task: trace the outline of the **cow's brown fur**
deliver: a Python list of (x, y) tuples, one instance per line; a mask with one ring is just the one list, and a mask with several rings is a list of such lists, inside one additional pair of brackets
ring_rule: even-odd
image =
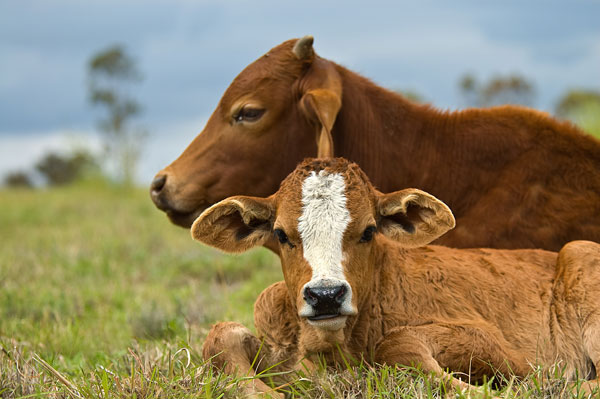
[[(280, 182), (304, 157), (317, 155), (317, 141), (326, 146), (330, 129), (335, 154), (357, 162), (381, 191), (390, 192), (406, 187), (417, 187), (433, 194), (451, 207), (457, 220), (457, 228), (444, 236), (436, 243), (456, 247), (542, 248), (556, 251), (568, 241), (579, 239), (600, 241), (600, 143), (568, 123), (558, 121), (545, 113), (514, 106), (447, 112), (411, 102), (398, 94), (379, 87), (363, 77), (312, 52), (303, 53), (301, 60), (291, 51), (297, 40), (290, 40), (272, 49), (241, 72), (226, 91), (203, 131), (177, 159), (159, 174), (167, 178), (165, 183), (152, 190), (153, 201), (177, 224), (188, 226), (208, 206), (233, 195), (267, 196), (276, 191)], [(242, 106), (264, 109), (265, 113), (255, 122), (235, 122), (234, 117)]]
[[(280, 253), (285, 282), (276, 283), (264, 291), (255, 303), (255, 322), (259, 338), (237, 323), (218, 323), (210, 332), (204, 345), (205, 359), (217, 355), (217, 364), (227, 363), (230, 371), (253, 373), (281, 361), (281, 369), (291, 369), (303, 358), (310, 362), (318, 353), (333, 363), (341, 362), (340, 353), (369, 362), (421, 366), (424, 370), (443, 374), (444, 369), (468, 375), (471, 381), (479, 381), (497, 371), (524, 376), (536, 365), (548, 366), (559, 363), (570, 379), (576, 375), (594, 378), (600, 364), (600, 264), (600, 244), (586, 241), (570, 242), (557, 253), (541, 250), (458, 249), (435, 246), (412, 248), (411, 237), (422, 242), (426, 234), (431, 241), (453, 227), (452, 214), (444, 204), (428, 194), (412, 189), (386, 194), (376, 191), (358, 166), (341, 159), (306, 161), (285, 180), (277, 193), (266, 199), (237, 196), (211, 207), (198, 218), (192, 228), (193, 238), (232, 253), (262, 243), (273, 228), (283, 229), (294, 246), (281, 244)], [(346, 186), (345, 193), (351, 220), (343, 235), (343, 272), (351, 287), (357, 315), (347, 317), (342, 328), (334, 331), (316, 327), (297, 314), (304, 301), (301, 289), (312, 277), (298, 232), (298, 219), (302, 207), (301, 198), (302, 182), (312, 170), (343, 174)], [(369, 243), (359, 242), (365, 226), (377, 223), (378, 232)], [(225, 344), (231, 331), (242, 332), (247, 343)], [(256, 370), (249, 367), (257, 348), (263, 338), (264, 342)], [(452, 380), (454, 386), (467, 387), (464, 383)], [(261, 385), (250, 389), (265, 390), (269, 388)], [(243, 362), (236, 357), (244, 353)]]

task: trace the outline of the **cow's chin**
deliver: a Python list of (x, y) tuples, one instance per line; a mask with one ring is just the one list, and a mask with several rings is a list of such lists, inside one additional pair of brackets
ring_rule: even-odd
[(306, 318), (309, 325), (316, 328), (327, 331), (336, 331), (340, 330), (344, 328), (346, 323), (347, 317), (346, 315), (338, 315), (334, 317), (325, 318), (321, 319), (310, 318)]
[(194, 211), (190, 212), (181, 212), (173, 210), (167, 210), (166, 213), (170, 221), (174, 224), (181, 227), (186, 228), (190, 228), (196, 219), (208, 206), (202, 207)]

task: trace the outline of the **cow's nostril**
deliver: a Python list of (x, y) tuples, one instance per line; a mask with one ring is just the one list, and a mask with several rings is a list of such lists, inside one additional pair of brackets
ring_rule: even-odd
[(159, 175), (154, 178), (154, 179), (151, 184), (151, 191), (157, 193), (161, 191), (164, 186), (165, 185), (167, 176), (165, 175)]

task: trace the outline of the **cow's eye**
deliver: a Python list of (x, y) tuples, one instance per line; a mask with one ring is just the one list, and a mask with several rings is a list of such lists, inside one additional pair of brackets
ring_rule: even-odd
[(260, 108), (256, 108), (247, 106), (240, 109), (234, 116), (234, 120), (237, 122), (254, 122), (258, 120), (264, 114), (265, 110)]
[(281, 244), (289, 244), (292, 249), (294, 246), (289, 240), (285, 232), (281, 229), (275, 229), (274, 232), (274, 234)]
[(376, 231), (376, 227), (374, 226), (368, 226), (364, 231), (361, 237), (359, 242), (364, 243), (372, 241), (373, 235)]

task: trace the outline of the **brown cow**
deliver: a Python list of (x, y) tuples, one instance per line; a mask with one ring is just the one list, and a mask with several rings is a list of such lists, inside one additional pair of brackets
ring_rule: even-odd
[(511, 106), (450, 112), (436, 110), (427, 105), (415, 104), (314, 53), (311, 36), (298, 41), (290, 40), (276, 47), (243, 70), (226, 91), (203, 131), (175, 161), (158, 174), (151, 188), (152, 199), (176, 224), (189, 227), (196, 217), (209, 206), (232, 195), (266, 196), (275, 192), (279, 184), (303, 158), (317, 155), (317, 140), (320, 154), (342, 156), (359, 164), (380, 190), (390, 192), (406, 187), (416, 187), (432, 193), (450, 206), (457, 220), (457, 227), (436, 243), (456, 247), (533, 248), (557, 250), (566, 242), (577, 239), (600, 241), (600, 143), (567, 122), (560, 122), (543, 113), (520, 107)]
[[(454, 227), (454, 219), (448, 207), (430, 194), (411, 188), (385, 195), (375, 190), (358, 166), (340, 158), (331, 160), (307, 160), (283, 181), (278, 192), (267, 198), (237, 196), (224, 200), (205, 211), (192, 225), (192, 235), (194, 239), (228, 252), (240, 252), (263, 243), (273, 235), (278, 239), (285, 282), (276, 283), (262, 293), (255, 306), (255, 322), (259, 338), (239, 323), (219, 323), (212, 328), (204, 345), (203, 354), (228, 372), (254, 373), (281, 362), (283, 369), (291, 369), (303, 358), (310, 361), (319, 353), (334, 364), (340, 361), (340, 351), (347, 357), (383, 364), (420, 365), (424, 371), (442, 374), (444, 369), (469, 375), (472, 381), (479, 381), (497, 371), (525, 376), (533, 365), (551, 366), (559, 361), (569, 379), (578, 376), (595, 378), (600, 362), (600, 244), (584, 241), (570, 242), (557, 253), (540, 250), (455, 249), (438, 246), (423, 246)], [(268, 390), (265, 384), (256, 380), (250, 390)], [(255, 369), (251, 367), (263, 338), (264, 342)], [(453, 386), (469, 387), (452, 378)], [(588, 390), (598, 384), (587, 383)]]

